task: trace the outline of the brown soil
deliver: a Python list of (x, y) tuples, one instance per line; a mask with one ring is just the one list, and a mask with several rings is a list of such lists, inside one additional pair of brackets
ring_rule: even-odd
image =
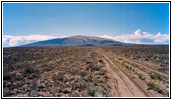
[[(168, 49), (165, 49), (161, 52), (155, 52), (155, 54), (151, 54), (155, 51), (155, 48), (159, 51), (163, 50), (158, 47), (117, 47), (61, 47), (53, 48), (49, 47), (45, 48), (5, 48), (3, 51), (3, 96), (6, 97), (160, 97), (169, 95), (169, 78), (168, 71), (158, 71), (158, 67), (159, 69), (162, 62), (167, 69), (167, 61)], [(128, 53), (127, 51), (133, 51), (129, 53), (142, 58), (134, 59), (124, 56), (124, 55)], [(155, 64), (156, 60), (148, 57), (158, 55), (157, 57), (162, 58), (160, 63)], [(141, 63), (145, 56), (150, 61), (144, 61)], [(137, 55), (133, 54), (134, 50), (137, 50)], [(152, 67), (152, 66), (156, 65), (156, 68)], [(121, 53), (117, 53), (120, 51)]]

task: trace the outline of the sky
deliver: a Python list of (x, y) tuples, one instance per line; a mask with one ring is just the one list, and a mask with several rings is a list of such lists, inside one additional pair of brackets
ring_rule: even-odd
[(3, 45), (6, 47), (19, 45), (47, 39), (58, 38), (69, 36), (82, 35), (96, 36), (108, 38), (116, 40), (123, 42), (131, 43), (146, 44), (168, 44), (169, 40), (169, 3), (3, 3)]

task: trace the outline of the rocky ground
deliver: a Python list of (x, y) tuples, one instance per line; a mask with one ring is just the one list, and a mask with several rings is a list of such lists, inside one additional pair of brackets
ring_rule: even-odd
[(115, 47), (60, 47), (30, 48), (3, 48), (3, 96), (6, 97), (139, 97), (137, 96), (147, 97), (168, 96), (169, 83), (168, 66), (168, 47), (151, 47), (153, 46), (145, 47), (125, 47), (121, 46)]

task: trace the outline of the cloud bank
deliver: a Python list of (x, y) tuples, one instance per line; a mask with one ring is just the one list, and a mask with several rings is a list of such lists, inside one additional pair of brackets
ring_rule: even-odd
[(116, 36), (112, 36), (104, 35), (99, 37), (101, 37), (111, 39), (122, 42), (127, 43), (143, 44), (169, 44), (169, 35), (167, 34), (162, 34), (159, 32), (156, 34), (152, 34), (145, 32), (143, 32), (139, 29), (137, 30), (132, 34), (124, 34)]
[[(107, 35), (99, 36), (100, 37), (111, 39), (122, 42), (127, 43), (144, 44), (169, 44), (169, 35), (167, 34), (162, 34), (159, 32), (156, 34), (152, 34), (145, 32), (143, 32), (139, 29), (134, 32), (135, 33), (129, 34), (124, 34), (116, 36), (111, 36)], [(65, 37), (67, 36), (58, 37), (54, 36), (40, 35), (36, 35), (20, 36), (4, 35), (3, 38), (3, 47), (10, 47), (22, 45), (35, 42), (37, 41), (50, 40), (48, 39), (61, 38)]]
[(38, 41), (46, 40), (55, 38), (59, 38), (54, 36), (40, 35), (34, 35), (22, 36), (18, 36), (4, 35), (3, 38), (3, 47), (10, 47), (17, 46), (25, 44), (32, 43)]

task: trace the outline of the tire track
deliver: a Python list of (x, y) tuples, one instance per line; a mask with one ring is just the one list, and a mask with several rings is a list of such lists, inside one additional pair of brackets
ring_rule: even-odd
[(121, 57), (117, 56), (120, 58), (125, 59), (123, 60), (128, 61), (136, 64), (146, 69), (147, 70), (148, 70), (155, 73), (159, 74), (164, 77), (168, 78), (169, 75), (166, 73), (159, 72), (155, 70), (150, 67), (148, 67), (138, 62), (134, 61), (131, 60), (123, 57)]
[(111, 76), (112, 77), (116, 79), (117, 81), (117, 86), (118, 84), (117, 88), (118, 86), (117, 92), (120, 92), (117, 94), (121, 94), (117, 96), (126, 97), (145, 97), (149, 96), (142, 88), (138, 87), (138, 84), (137, 84), (126, 75), (125, 75), (123, 71), (120, 70), (122, 69), (120, 69), (106, 56), (105, 52), (98, 50), (97, 52), (102, 55), (104, 59), (103, 59), (107, 68), (108, 72), (110, 72)]

